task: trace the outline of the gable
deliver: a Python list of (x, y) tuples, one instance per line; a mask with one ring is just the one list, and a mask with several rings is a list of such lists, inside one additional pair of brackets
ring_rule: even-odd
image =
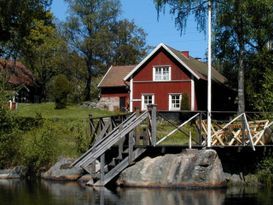
[(153, 76), (154, 78), (154, 73), (156, 68), (161, 67), (167, 67), (171, 70), (169, 70), (170, 74), (170, 80), (174, 81), (177, 80), (190, 80), (192, 74), (185, 68), (178, 63), (176, 59), (175, 59), (165, 50), (161, 48), (160, 48), (141, 66), (139, 68), (132, 76), (134, 79), (134, 81), (154, 81)]
[[(161, 43), (145, 58), (126, 76), (125, 76), (124, 80), (127, 81), (137, 72), (156, 54), (160, 49), (163, 49), (184, 68), (197, 79), (202, 79), (206, 80), (207, 78), (207, 64), (199, 61), (198, 60), (191, 57), (188, 58), (184, 56), (181, 52), (174, 49), (169, 46), (164, 45), (166, 44)], [(224, 83), (228, 80), (216, 70), (212, 67), (212, 80), (219, 83)]]

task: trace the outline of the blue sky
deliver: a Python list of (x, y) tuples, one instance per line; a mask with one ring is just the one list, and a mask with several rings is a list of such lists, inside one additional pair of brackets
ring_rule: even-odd
[[(158, 21), (157, 12), (153, 3), (153, 0), (121, 0), (122, 8), (121, 7), (122, 13), (121, 18), (125, 18), (134, 21), (137, 26), (143, 28), (147, 35), (147, 44), (151, 46), (155, 46), (160, 43), (164, 43), (178, 50), (185, 50), (190, 51), (190, 56), (201, 58), (205, 58), (207, 47), (207, 38), (204, 33), (199, 33), (196, 29), (196, 24), (192, 17), (189, 19), (186, 30), (184, 34), (180, 35), (180, 31), (175, 28), (174, 21), (174, 17), (170, 15), (166, 10), (165, 14), (161, 13)], [(61, 20), (65, 20), (67, 12), (67, 6), (64, 2), (64, 0), (53, 0), (52, 7), (52, 11), (57, 18)]]

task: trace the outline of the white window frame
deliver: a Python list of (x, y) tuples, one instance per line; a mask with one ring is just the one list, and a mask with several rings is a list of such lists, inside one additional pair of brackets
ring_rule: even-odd
[[(171, 66), (167, 65), (160, 65), (158, 66), (154, 66), (153, 69), (153, 81), (171, 81)], [(168, 79), (164, 79), (164, 69), (168, 68), (166, 69), (168, 69)], [(156, 70), (159, 69), (160, 69), (160, 79), (156, 79)]]
[(154, 100), (155, 100), (154, 94), (142, 94), (141, 101), (141, 110), (144, 110), (142, 111), (147, 110), (147, 105), (149, 105), (145, 103), (145, 97), (147, 96), (151, 96), (152, 98), (152, 103), (150, 104), (154, 104)]
[[(172, 111), (176, 111), (181, 110), (182, 95), (181, 93), (170, 93), (169, 96), (169, 110)], [(173, 104), (172, 99), (173, 101), (172, 97), (174, 96), (179, 96), (179, 107), (174, 107)]]

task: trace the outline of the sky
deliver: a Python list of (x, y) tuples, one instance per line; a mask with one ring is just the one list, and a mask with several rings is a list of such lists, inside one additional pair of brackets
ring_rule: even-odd
[[(147, 35), (146, 41), (147, 45), (155, 47), (160, 43), (163, 43), (172, 47), (178, 50), (189, 51), (192, 57), (200, 58), (204, 59), (207, 49), (207, 36), (203, 33), (199, 33), (196, 28), (196, 23), (192, 17), (189, 18), (185, 32), (181, 36), (179, 31), (175, 28), (174, 17), (167, 12), (166, 10), (165, 14), (161, 13), (158, 20), (157, 16), (157, 12), (153, 3), (153, 0), (121, 0), (122, 9), (121, 18), (132, 20), (139, 27), (143, 28)], [(62, 0), (53, 0), (52, 4), (51, 9), (56, 18), (62, 21), (65, 21), (67, 14), (67, 4)]]

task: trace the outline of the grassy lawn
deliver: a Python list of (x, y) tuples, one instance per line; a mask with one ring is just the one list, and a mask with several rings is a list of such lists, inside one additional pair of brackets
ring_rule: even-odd
[(92, 108), (86, 108), (82, 107), (79, 105), (70, 105), (65, 108), (66, 109), (61, 109), (57, 110), (53, 108), (55, 107), (54, 103), (40, 103), (34, 104), (20, 103), (16, 112), (19, 116), (26, 117), (34, 117), (38, 114), (41, 114), (43, 118), (48, 119), (88, 119), (89, 114), (92, 114), (94, 117), (99, 116), (111, 115), (113, 112)]

